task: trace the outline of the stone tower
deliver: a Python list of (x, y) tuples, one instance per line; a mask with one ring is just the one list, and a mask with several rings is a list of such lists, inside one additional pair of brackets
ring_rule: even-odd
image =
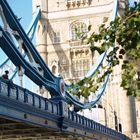
[(41, 19), (38, 24), (38, 26), (36, 32), (36, 45), (37, 49), (40, 53), (40, 54), (45, 62), (47, 63), (47, 46), (46, 48), (47, 42), (47, 21), (48, 17), (47, 19), (48, 13), (47, 15), (48, 10), (47, 6), (48, 4), (47, 0), (34, 0), (32, 1), (33, 5), (33, 15), (36, 7), (36, 6), (40, 6), (41, 8)]
[[(76, 36), (75, 27), (84, 32), (87, 30), (88, 25), (92, 25), (92, 29), (95, 31), (98, 31), (98, 27), (102, 22), (104, 17), (110, 17), (113, 9), (114, 0), (33, 0), (33, 13), (37, 5), (40, 5), (41, 9), (41, 19), (38, 24), (36, 32), (36, 45), (37, 49), (42, 57), (54, 74), (58, 75), (59, 74), (63, 76), (67, 82), (74, 82), (84, 75), (95, 62), (97, 56), (91, 52), (89, 46), (86, 44), (81, 44), (78, 37)], [(121, 70), (121, 66), (116, 66), (114, 72), (106, 90), (106, 94), (102, 97), (101, 102), (102, 107), (104, 124), (110, 127), (128, 135), (132, 133), (137, 132), (136, 124), (135, 99), (131, 97), (127, 97), (125, 91), (120, 87), (121, 77), (120, 79)], [(119, 14), (122, 15), (125, 6), (128, 0), (119, 0)]]

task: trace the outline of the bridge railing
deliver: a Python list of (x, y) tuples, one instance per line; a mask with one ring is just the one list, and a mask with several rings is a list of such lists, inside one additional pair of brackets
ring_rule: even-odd
[(121, 140), (125, 140), (126, 138), (126, 136), (116, 131), (98, 123), (74, 112), (69, 110), (65, 102), (61, 101), (56, 103), (52, 101), (38, 95), (26, 89), (12, 83), (12, 82), (4, 80), (1, 77), (0, 79), (0, 95), (4, 96), (21, 103), (27, 104), (36, 108), (43, 110), (47, 112), (52, 113), (61, 117), (62, 116), (72, 122), (76, 125), (81, 127), (82, 128), (84, 127), (87, 131), (91, 131), (99, 133), (101, 133), (104, 135), (110, 135), (111, 137), (115, 137)]
[(2, 80), (4, 79), (0, 78), (0, 95), (6, 96), (7, 97), (11, 99), (13, 99), (22, 103), (24, 103), (39, 109), (44, 110), (57, 115), (60, 115), (59, 104), (49, 100), (46, 98), (40, 96), (28, 90), (17, 85), (16, 85), (10, 81)]
[(87, 127), (88, 130), (90, 128), (95, 131), (103, 134), (117, 137), (119, 139), (125, 140), (126, 138), (126, 136), (121, 133), (107, 127), (99, 123), (89, 119), (76, 113), (77, 112), (70, 111), (68, 112), (69, 116), (68, 114), (68, 120), (69, 118), (72, 122), (76, 122), (78, 125), (82, 125), (81, 128), (82, 126)]

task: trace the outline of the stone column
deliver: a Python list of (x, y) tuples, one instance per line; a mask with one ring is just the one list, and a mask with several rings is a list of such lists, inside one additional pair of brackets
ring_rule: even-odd
[[(36, 38), (35, 40), (36, 48), (40, 54), (45, 63), (48, 63), (47, 54), (47, 21), (48, 5), (48, 0), (32, 0), (32, 3), (33, 15), (35, 11), (37, 6), (40, 6), (41, 10), (41, 18), (38, 22), (38, 24), (36, 30)], [(50, 95), (49, 94), (45, 89), (42, 96), (47, 97), (45, 98), (50, 98)]]
[[(137, 131), (137, 126), (136, 128), (137, 124), (136, 119), (136, 114), (135, 99), (134, 97), (127, 96), (125, 91), (123, 90), (122, 89), (120, 96), (121, 101), (121, 105), (120, 109), (122, 121), (122, 132), (127, 135), (129, 136), (133, 133), (136, 133)], [(121, 16), (123, 16), (125, 6), (128, 4), (128, 0), (119, 0), (119, 9), (118, 14)]]
[(42, 57), (46, 64), (47, 62), (47, 19), (48, 7), (47, 9), (48, 5), (47, 7), (48, 1), (46, 0), (34, 0), (32, 1), (33, 9), (33, 15), (36, 8), (36, 6), (40, 6), (41, 10), (41, 18), (38, 23), (36, 30), (36, 47), (38, 51)]
[(122, 116), (122, 129), (123, 133), (127, 135), (127, 136), (131, 136), (132, 133), (136, 133), (137, 131), (136, 116), (136, 112), (135, 101), (134, 97), (128, 97), (127, 98), (126, 93), (122, 93), (121, 97), (122, 103), (122, 112), (121, 110), (122, 114), (121, 112)]

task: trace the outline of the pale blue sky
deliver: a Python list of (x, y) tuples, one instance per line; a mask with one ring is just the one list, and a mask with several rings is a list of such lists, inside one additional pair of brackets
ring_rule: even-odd
[(135, 2), (133, 1), (140, 2), (140, 0), (129, 0), (130, 4), (133, 4)]
[[(32, 19), (32, 0), (7, 0), (8, 3), (15, 14), (16, 15), (19, 17), (23, 17), (22, 18), (20, 21), (21, 24), (25, 31), (27, 29), (29, 24), (30, 24), (30, 22)], [(6, 58), (4, 52), (3, 54), (1, 49), (0, 48), (0, 65), (3, 61), (4, 58), (4, 61), (7, 57)], [(1, 25), (1, 21), (0, 23)]]
[(8, 3), (12, 9), (16, 16), (17, 15), (18, 17), (22, 17), (21, 22), (20, 20), (21, 24), (25, 30), (27, 29), (30, 22), (32, 18), (32, 0), (7, 0)]

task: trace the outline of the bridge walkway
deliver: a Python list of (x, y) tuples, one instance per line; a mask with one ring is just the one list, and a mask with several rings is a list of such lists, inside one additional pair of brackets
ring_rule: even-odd
[(39, 138), (39, 140), (49, 138), (53, 136), (53, 139), (60, 138), (65, 138), (70, 139), (71, 136), (73, 140), (79, 138), (83, 139), (104, 140), (127, 140), (126, 136), (120, 133), (98, 123), (85, 117), (80, 115), (75, 112), (69, 110), (67, 104), (64, 100), (58, 99), (60, 100), (49, 100), (38, 95), (26, 89), (21, 87), (14, 84), (9, 81), (5, 81), (2, 79), (0, 79), (0, 137), (2, 140), (7, 139), (11, 140), (12, 139), (25, 139), (35, 139)]

